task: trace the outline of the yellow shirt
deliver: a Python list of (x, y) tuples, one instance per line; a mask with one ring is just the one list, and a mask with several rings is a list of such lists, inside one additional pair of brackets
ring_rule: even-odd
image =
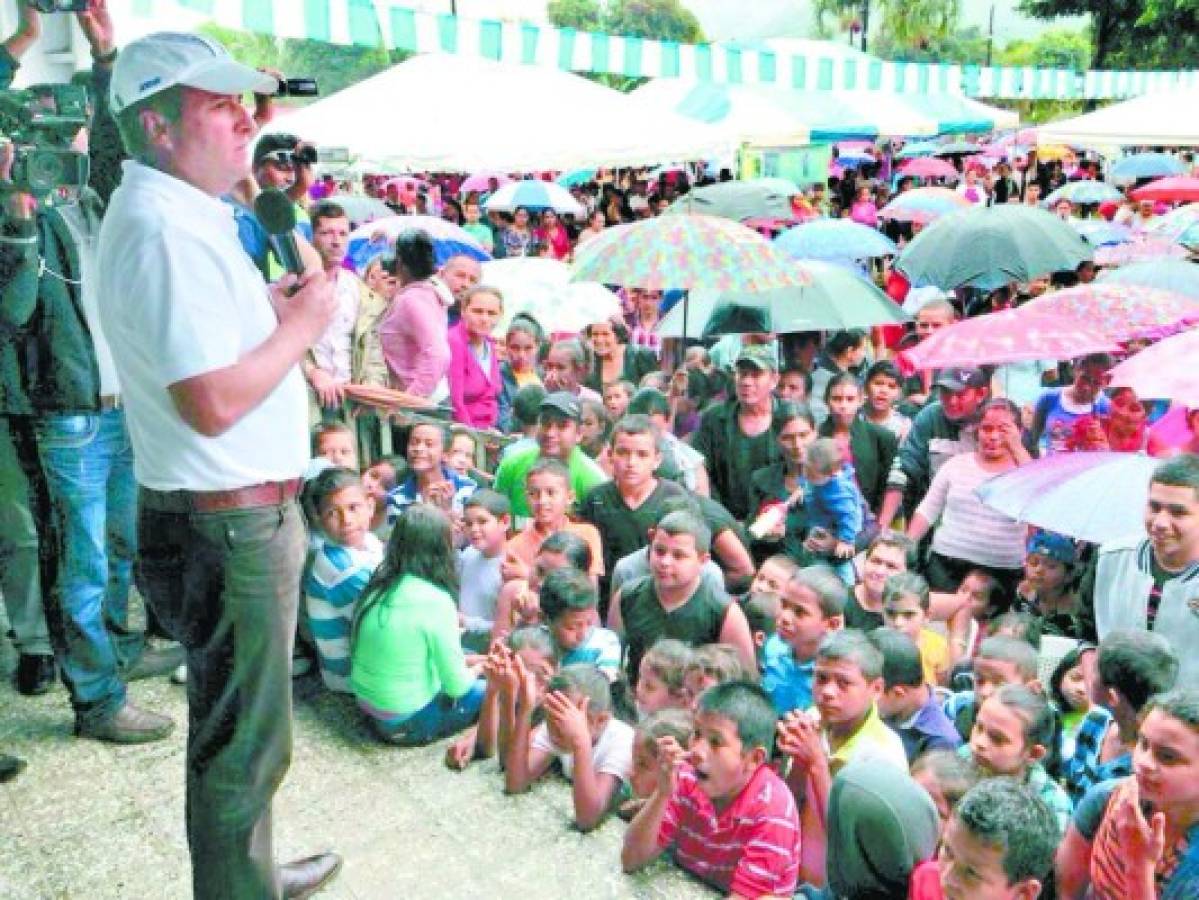
[(930, 629), (921, 629), (917, 642), (921, 654), (925, 681), (929, 685), (943, 685), (951, 668), (952, 662), (946, 638), (939, 633)]
[(884, 723), (878, 714), (876, 706), (872, 706), (870, 712), (859, 728), (834, 751), (831, 747), (827, 730), (822, 731), (825, 749), (828, 754), (830, 773), (835, 776), (848, 762), (881, 762), (895, 765), (903, 771), (908, 771), (907, 756), (900, 736)]

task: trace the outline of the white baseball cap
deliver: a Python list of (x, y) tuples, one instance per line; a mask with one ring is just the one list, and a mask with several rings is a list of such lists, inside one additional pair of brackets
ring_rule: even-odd
[(239, 94), (249, 91), (271, 95), (279, 88), (277, 79), (237, 62), (220, 43), (197, 34), (170, 32), (157, 32), (132, 42), (122, 49), (116, 61), (111, 82), (111, 107), (114, 114), (135, 103), (176, 85), (182, 85), (218, 94)]

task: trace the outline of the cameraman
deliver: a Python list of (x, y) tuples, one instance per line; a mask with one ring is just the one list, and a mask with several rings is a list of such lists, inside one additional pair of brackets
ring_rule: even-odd
[[(142, 636), (128, 630), (128, 603), (136, 538), (136, 493), (132, 451), (120, 402), (120, 391), (112, 356), (99, 324), (94, 245), (104, 204), (93, 190), (82, 186), (77, 201), (46, 208), (12, 182), (14, 149), (9, 143), (0, 156), (0, 192), (6, 197), (0, 233), (0, 269), (6, 337), (17, 363), (17, 387), (27, 400), (38, 455), (52, 507), (60, 563), (56, 590), (46, 607), (51, 636), (75, 714), (75, 734), (115, 743), (139, 743), (165, 738), (174, 727), (170, 719), (135, 708), (128, 700), (124, 679), (169, 671), (183, 654), (145, 653)], [(104, 0), (95, 0), (78, 18), (92, 49), (95, 75), (105, 84), (115, 56), (112, 24)], [(26, 8), (24, 22), (31, 22), (38, 14)], [(96, 114), (108, 116), (107, 105), (100, 103)]]

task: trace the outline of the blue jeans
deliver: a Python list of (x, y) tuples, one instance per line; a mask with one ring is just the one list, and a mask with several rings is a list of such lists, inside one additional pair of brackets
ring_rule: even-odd
[(52, 586), (54, 566), (52, 529), (38, 526), (47, 514), (48, 503), (30, 418), (26, 416), (0, 416), (0, 588), (18, 654), (47, 655), (52, 652), (47, 626), (42, 589)]
[(371, 717), (371, 721), (379, 735), (388, 742), (402, 746), (422, 746), (456, 733), (474, 723), (478, 718), (486, 691), (486, 679), (478, 679), (462, 697), (453, 699), (443, 693), (439, 694), (424, 707), (403, 719), (387, 720)]
[(128, 630), (128, 604), (136, 542), (136, 484), (133, 472), (133, 452), (121, 409), (95, 414), (42, 416), (37, 423), (38, 448), (59, 531), (60, 565), (56, 590), (58, 601), (51, 629), (64, 678), (79, 722), (100, 723), (115, 714), (125, 704), (126, 688), (119, 675), (119, 666), (136, 658), (141, 648), (141, 636)]

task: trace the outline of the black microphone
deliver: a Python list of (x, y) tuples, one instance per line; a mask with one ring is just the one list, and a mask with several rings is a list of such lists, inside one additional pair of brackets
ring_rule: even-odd
[(270, 237), (273, 246), (282, 264), (287, 271), (299, 277), (305, 270), (295, 237), (296, 215), (293, 203), (283, 192), (276, 189), (268, 189), (261, 192), (255, 201), (254, 210), (258, 219)]

